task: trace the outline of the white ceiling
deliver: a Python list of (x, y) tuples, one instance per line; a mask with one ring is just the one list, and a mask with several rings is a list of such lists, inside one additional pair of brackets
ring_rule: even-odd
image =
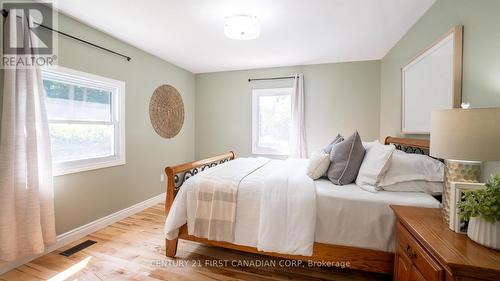
[[(195, 73), (280, 66), (311, 64), (381, 59), (436, 0), (236, 0), (64, 0), (57, 2), (60, 11), (132, 45)], [(224, 36), (223, 24), (225, 16), (243, 13), (257, 16), (261, 25), (261, 34), (258, 39), (250, 41), (240, 41), (228, 39)]]

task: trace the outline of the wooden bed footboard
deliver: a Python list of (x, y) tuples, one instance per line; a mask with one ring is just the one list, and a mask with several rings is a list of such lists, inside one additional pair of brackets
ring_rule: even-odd
[[(166, 196), (165, 207), (165, 215), (168, 215), (170, 209), (179, 190), (184, 182), (189, 178), (206, 169), (226, 162), (234, 159), (235, 155), (233, 151), (229, 151), (229, 152), (216, 156), (196, 161), (186, 163), (174, 166), (169, 166), (164, 169), (167, 176)], [(166, 255), (170, 257), (174, 257), (176, 253), (178, 239), (173, 240), (166, 240)]]
[(184, 182), (184, 181), (202, 171), (206, 169), (223, 163), (234, 159), (235, 155), (233, 151), (229, 151), (229, 152), (216, 156), (196, 161), (186, 163), (174, 166), (169, 166), (165, 168), (165, 173), (167, 176), (167, 180), (165, 210), (165, 215), (168, 215), (171, 206), (178, 191)]
[[(289, 259), (334, 263), (348, 264), (348, 268), (380, 273), (392, 274), (394, 265), (394, 254), (390, 252), (386, 252), (368, 249), (345, 246), (318, 243), (314, 243), (313, 255), (311, 257), (262, 252), (253, 247), (243, 246), (226, 242), (214, 241), (196, 237), (188, 234), (186, 224), (180, 228), (178, 238), (173, 240), (166, 239), (166, 256), (173, 257), (176, 255), (178, 239), (182, 239), (219, 247), (253, 253)], [(170, 209), (179, 189), (185, 180), (190, 177), (205, 169), (234, 159), (235, 155), (232, 151), (221, 155), (197, 161), (169, 167), (164, 169), (168, 179), (167, 184), (167, 195), (165, 207), (165, 213), (167, 216)], [(384, 144), (394, 144), (397, 149), (410, 153), (428, 154), (429, 141), (425, 140), (402, 138), (387, 137)]]

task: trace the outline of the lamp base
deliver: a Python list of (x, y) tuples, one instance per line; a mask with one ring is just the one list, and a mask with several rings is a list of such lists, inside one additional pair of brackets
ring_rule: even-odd
[(465, 182), (476, 183), (480, 182), (481, 172), (481, 162), (473, 161), (465, 161), (449, 160), (445, 160), (445, 171), (444, 184), (442, 198), (442, 204), (443, 218), (446, 225), (449, 225), (450, 217), (450, 202), (451, 182)]

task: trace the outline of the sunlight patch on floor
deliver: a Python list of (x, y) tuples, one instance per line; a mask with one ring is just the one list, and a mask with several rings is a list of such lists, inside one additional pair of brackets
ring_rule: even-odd
[(61, 272), (47, 280), (48, 281), (61, 281), (65, 280), (71, 276), (75, 274), (85, 268), (92, 257), (90, 256), (75, 264), (62, 272)]

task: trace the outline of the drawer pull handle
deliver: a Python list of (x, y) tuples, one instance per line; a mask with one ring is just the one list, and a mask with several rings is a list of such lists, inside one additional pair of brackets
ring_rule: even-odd
[(415, 251), (413, 250), (412, 249), (409, 244), (408, 246), (407, 244), (406, 250), (407, 256), (410, 258), (416, 258), (417, 255)]

